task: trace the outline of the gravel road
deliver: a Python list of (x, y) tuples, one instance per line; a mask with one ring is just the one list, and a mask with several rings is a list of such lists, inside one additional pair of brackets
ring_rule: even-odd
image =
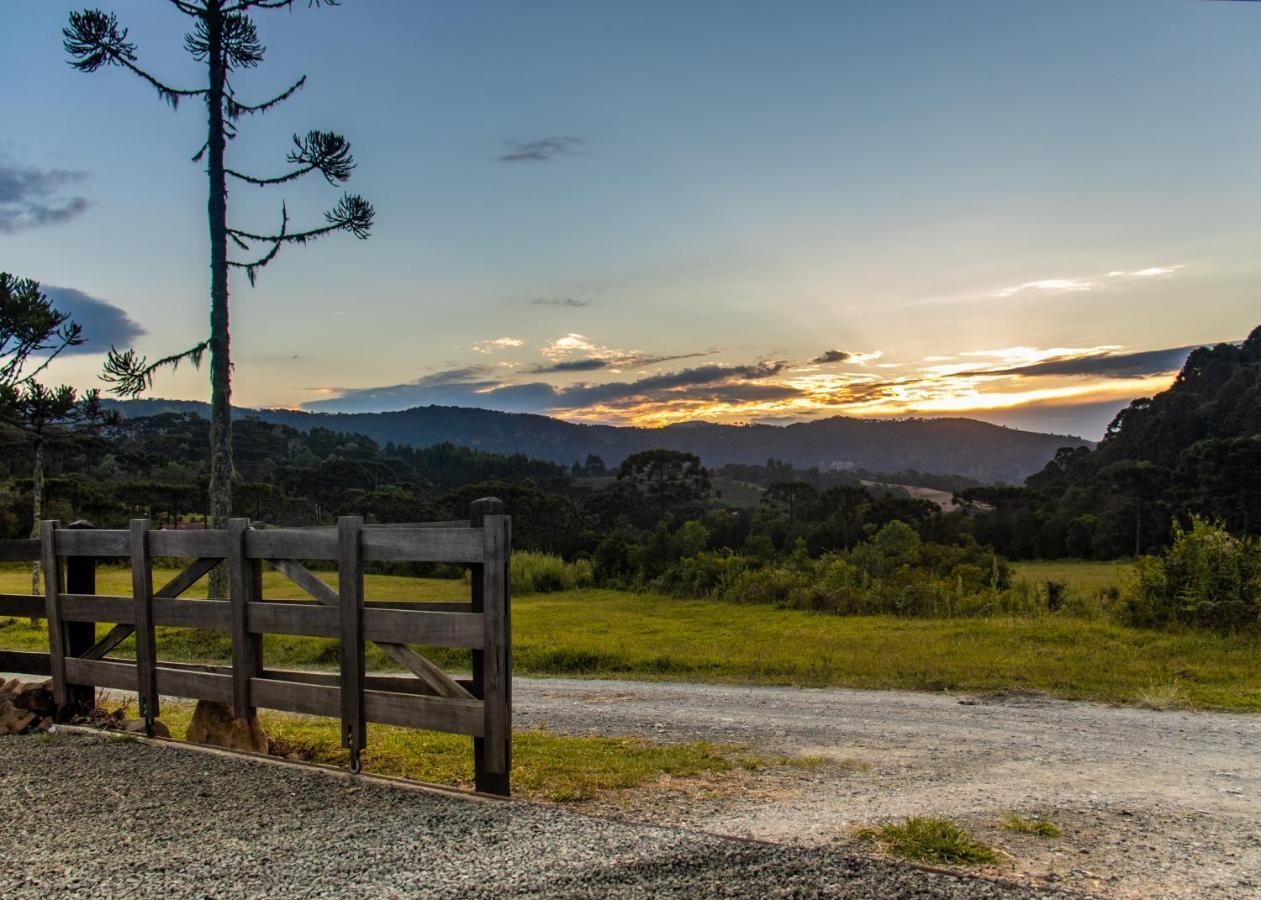
[[(849, 834), (857, 826), (917, 815), (948, 816), (1009, 851), (1014, 859), (1004, 874), (1121, 897), (1261, 897), (1261, 716), (1120, 708), (1012, 694), (974, 697), (880, 691), (829, 690), (603, 681), (518, 679), (514, 689), (515, 723), (568, 733), (641, 734), (658, 740), (739, 742), (761, 751), (825, 756), (838, 765), (754, 773), (725, 786), (641, 791), (609, 810), (620, 815), (799, 845), (854, 849)], [(1059, 840), (1015, 833), (998, 827), (1009, 811), (1049, 818), (1064, 829)]]
[(18, 899), (74, 896), (251, 897), (797, 897), (1019, 898), (1049, 895), (1034, 889), (942, 874), (811, 848), (762, 845), (678, 830), (606, 821), (535, 805), (447, 797), (290, 767), (105, 737), (62, 733), (49, 737), (0, 737), (0, 859), (5, 859), (4, 895)]

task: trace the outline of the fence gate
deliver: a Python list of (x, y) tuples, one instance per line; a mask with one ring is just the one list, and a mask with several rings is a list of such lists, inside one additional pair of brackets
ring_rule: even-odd
[[(92, 703), (95, 688), (137, 691), (141, 715), (151, 729), (164, 696), (221, 702), (243, 718), (261, 708), (341, 718), (342, 745), (350, 751), (351, 770), (358, 772), (369, 721), (473, 736), (476, 789), (508, 795), (511, 746), (511, 675), (509, 582), (510, 522), (501, 502), (490, 497), (471, 504), (469, 521), (396, 525), (365, 525), (360, 517), (341, 517), (335, 527), (253, 528), (246, 519), (232, 519), (226, 529), (151, 531), (148, 520), (134, 519), (125, 531), (44, 521), (38, 540), (0, 541), (0, 561), (42, 561), (46, 596), (0, 595), (0, 615), (47, 617), (49, 653), (0, 651), (0, 670), (51, 677), (56, 704), (63, 716)], [(471, 602), (377, 601), (365, 598), (364, 566), (371, 562), (425, 562), (463, 564), (471, 569)], [(265, 633), (339, 639), (340, 673), (274, 670), (265, 666), (263, 643)], [(158, 625), (213, 630), (231, 635), (231, 666), (177, 663), (159, 660), (155, 629)], [(130, 560), (132, 596), (97, 594), (94, 571), (98, 559)], [(415, 649), (414, 645), (470, 650), (472, 679), (453, 678)], [(231, 578), (229, 599), (193, 600), (181, 596), (218, 565), (226, 565)], [(265, 566), (277, 570), (312, 599), (284, 600), (263, 597), (262, 573)], [(371, 642), (410, 674), (402, 676), (366, 674), (364, 649)], [(183, 560), (183, 569), (167, 583), (154, 589), (154, 558)], [(337, 589), (317, 577), (304, 563), (316, 561), (336, 564)], [(135, 634), (135, 660), (110, 656), (111, 651)], [(113, 623), (113, 628), (97, 639), (96, 623)]]

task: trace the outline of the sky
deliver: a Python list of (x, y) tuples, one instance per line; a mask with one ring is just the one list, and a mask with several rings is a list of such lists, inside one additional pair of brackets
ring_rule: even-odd
[[(306, 74), (305, 87), (270, 115), (244, 121), (228, 165), (263, 176), (283, 173), (293, 133), (335, 129), (350, 139), (359, 165), (347, 188), (372, 200), (378, 215), (369, 241), (342, 235), (283, 251), (251, 287), (242, 275), (231, 282), (235, 404), (331, 411), (389, 410), (434, 403), (548, 414), (575, 421), (659, 425), (685, 421), (788, 422), (830, 416), (968, 416), (1023, 428), (1098, 438), (1119, 407), (1167, 387), (1191, 347), (1244, 338), (1261, 320), (1255, 285), (1261, 272), (1261, 3), (1166, 0), (907, 0), (900, 2), (432, 2), (360, 0), (310, 10), (299, 0), (291, 11), (255, 13), (268, 58), (233, 79), (241, 99), (262, 100)], [(207, 337), (209, 270), (204, 167), (190, 159), (204, 140), (204, 109), (189, 101), (172, 111), (141, 81), (118, 67), (84, 75), (68, 67), (59, 32), (76, 3), (0, 1), (0, 75), (7, 125), (0, 134), (0, 269), (32, 277), (83, 324), (88, 343), (53, 363), (49, 378), (91, 388), (110, 344), (159, 358)], [(188, 20), (162, 0), (101, 0), (128, 29), (142, 65), (174, 84), (196, 87), (206, 75), (181, 47)], [(316, 176), (276, 189), (233, 184), (229, 212), (234, 226), (259, 232), (277, 227), (283, 202), (295, 226), (318, 222), (341, 194)], [(209, 373), (186, 367), (159, 377), (153, 396), (206, 400)]]

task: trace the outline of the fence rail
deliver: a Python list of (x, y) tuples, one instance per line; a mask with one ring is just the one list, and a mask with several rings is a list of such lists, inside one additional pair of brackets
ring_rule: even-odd
[[(0, 670), (52, 677), (54, 698), (62, 715), (93, 701), (95, 688), (137, 691), (142, 716), (151, 730), (164, 696), (221, 702), (245, 719), (261, 708), (341, 718), (343, 746), (350, 751), (352, 771), (357, 771), (370, 722), (473, 736), (476, 786), (479, 791), (508, 795), (511, 752), (511, 674), (509, 568), (512, 523), (498, 500), (489, 497), (471, 504), (469, 521), (366, 526), (359, 517), (341, 517), (335, 527), (254, 529), (246, 519), (232, 519), (224, 530), (151, 530), (146, 519), (133, 520), (128, 529), (100, 529), (45, 520), (38, 540), (0, 541), (0, 561), (40, 561), (44, 572), (45, 596), (0, 594), (0, 615), (46, 618), (50, 652), (0, 651)], [(470, 603), (374, 601), (365, 598), (365, 562), (461, 563), (472, 569)], [(265, 634), (339, 639), (340, 671), (334, 674), (266, 669), (262, 639)], [(160, 661), (156, 627), (197, 628), (231, 634), (231, 666)], [(127, 559), (132, 571), (132, 596), (97, 594), (96, 567), (98, 559)], [(453, 679), (413, 646), (468, 649), (472, 678)], [(227, 565), (231, 590), (227, 599), (187, 599), (181, 595), (219, 565)], [(274, 568), (312, 599), (272, 599), (262, 596), (263, 566)], [(410, 674), (403, 676), (368, 675), (365, 670), (365, 644), (372, 642)], [(154, 589), (154, 558), (187, 560), (186, 566), (169, 583)], [(337, 588), (330, 587), (304, 564), (313, 561), (336, 563)], [(135, 660), (109, 656), (118, 645), (135, 635)], [(114, 627), (98, 638), (97, 623), (111, 623)]]

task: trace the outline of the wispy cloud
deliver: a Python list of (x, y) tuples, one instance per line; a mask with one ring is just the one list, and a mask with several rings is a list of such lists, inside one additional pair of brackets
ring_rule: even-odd
[(86, 173), (57, 169), (45, 170), (17, 164), (5, 159), (0, 159), (0, 233), (12, 233), (38, 227), (65, 223), (79, 216), (89, 208), (90, 202), (84, 197), (72, 194), (66, 189), (86, 179)]
[(499, 161), (512, 163), (519, 162), (543, 162), (570, 155), (583, 145), (583, 139), (570, 136), (554, 136), (530, 141), (507, 141), (508, 152), (495, 158)]
[(523, 347), (526, 342), (522, 339), (508, 336), (479, 342), (472, 345), (472, 349), (479, 353), (488, 354), (498, 351)]
[(590, 300), (570, 297), (538, 297), (530, 300), (530, 304), (538, 306), (550, 306), (570, 308), (580, 308), (590, 306)]
[(131, 318), (126, 311), (107, 301), (87, 294), (77, 289), (45, 285), (41, 288), (57, 309), (70, 315), (71, 319), (82, 327), (85, 343), (65, 350), (67, 354), (85, 354), (104, 353), (110, 346), (127, 347), (145, 333), (145, 329)]
[(1098, 276), (1038, 279), (1006, 287), (993, 292), (992, 296), (1004, 299), (1027, 293), (1054, 294), (1091, 292), (1119, 282), (1170, 276), (1185, 268), (1183, 264), (1178, 265), (1149, 267), (1137, 270), (1116, 270)]

